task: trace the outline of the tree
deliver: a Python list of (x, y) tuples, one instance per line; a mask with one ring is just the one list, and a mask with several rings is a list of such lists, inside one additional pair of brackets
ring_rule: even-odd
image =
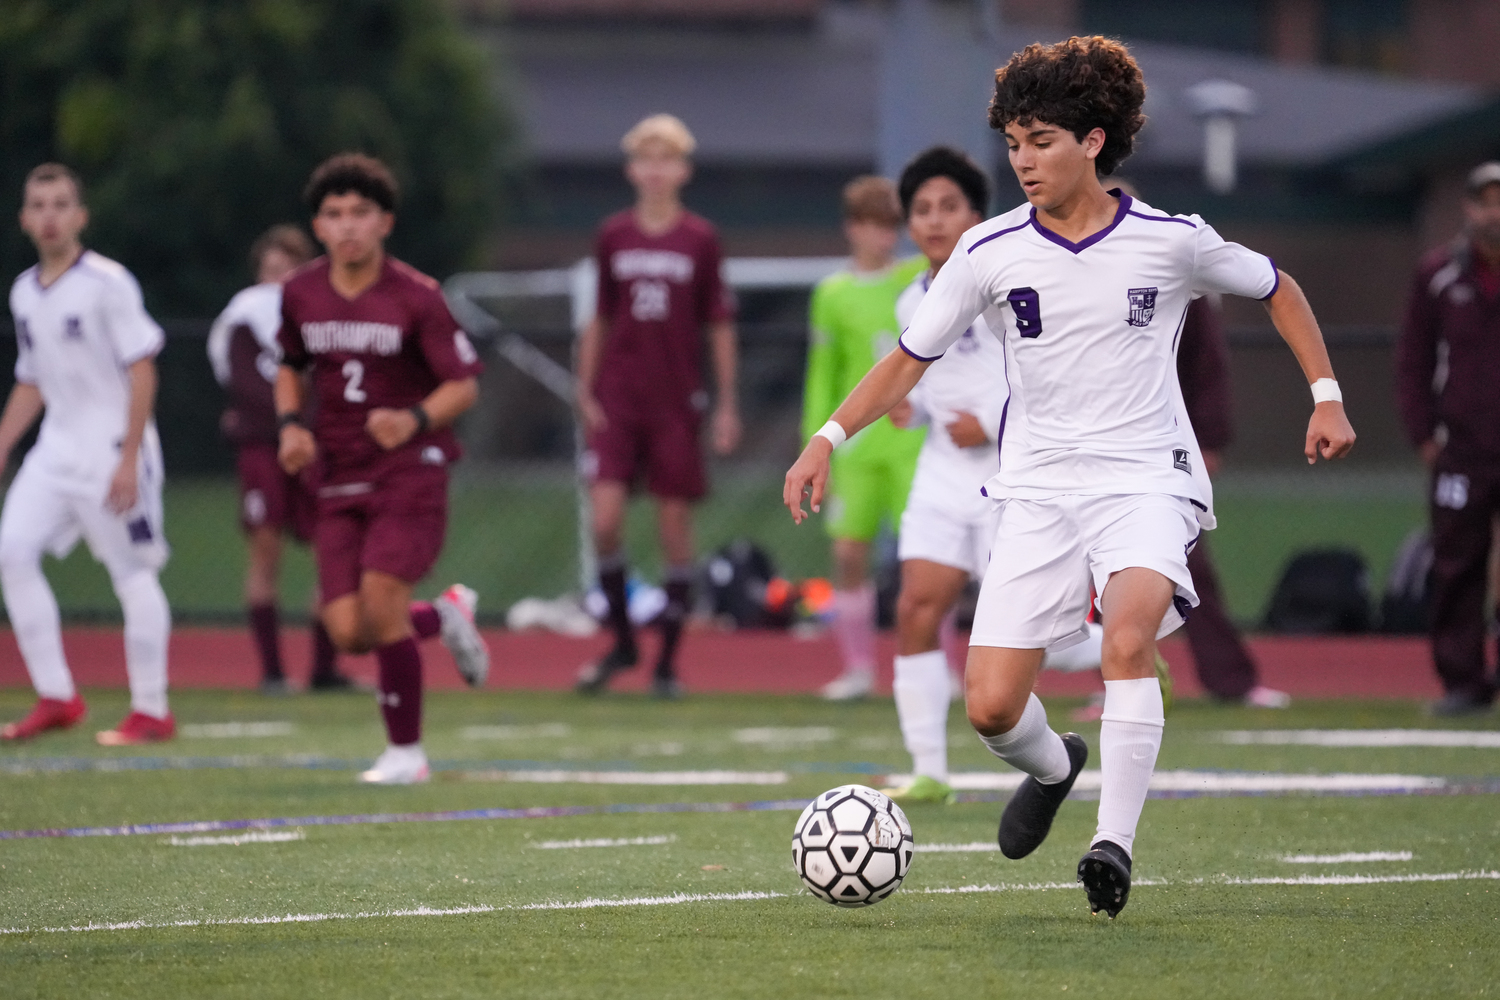
[[(310, 169), (332, 152), (361, 149), (388, 162), (404, 189), (391, 251), (437, 276), (475, 264), (498, 207), (514, 130), (495, 95), (485, 54), (463, 34), (444, 0), (6, 0), (0, 20), (0, 199), (17, 198), (26, 171), (43, 160), (62, 160), (84, 175), (93, 218), (88, 243), (129, 266), (141, 279), (150, 307), (166, 316), (212, 315), (247, 278), (246, 252), (252, 238), (271, 223), (308, 218), (299, 198)], [(12, 276), (35, 260), (23, 238), (8, 225), (0, 250), (2, 273)]]

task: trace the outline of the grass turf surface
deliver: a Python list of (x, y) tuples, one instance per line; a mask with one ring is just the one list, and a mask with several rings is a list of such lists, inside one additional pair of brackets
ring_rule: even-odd
[[(1093, 828), (1094, 804), (1068, 802), (1044, 847), (1019, 863), (992, 853), (919, 853), (903, 889), (870, 910), (840, 911), (801, 893), (788, 861), (793, 812), (610, 814), (552, 818), (305, 827), (303, 841), (180, 848), (165, 835), (0, 841), (0, 926), (26, 929), (136, 920), (144, 924), (488, 906), (487, 913), (0, 935), (0, 979), (5, 997), (322, 996), (909, 996), (1094, 994), (1126, 997), (1489, 996), (1497, 989), (1500, 882), (1489, 880), (1349, 885), (1226, 885), (1227, 878), (1446, 873), (1496, 868), (1500, 815), (1492, 795), (1366, 798), (1277, 797), (1148, 801), (1135, 862), (1139, 885), (1117, 923), (1091, 919), (1077, 887), (966, 893), (927, 892), (968, 886), (1067, 883)], [(352, 769), (379, 749), (382, 737), (369, 697), (329, 696), (268, 700), (249, 693), (182, 692), (173, 701), (180, 723), (282, 722), (292, 734), (269, 738), (194, 738), (122, 752), (95, 748), (90, 735), (125, 710), (122, 693), (92, 691), (86, 727), (0, 752), (0, 829), (359, 813), (798, 798), (906, 765), (889, 700), (837, 707), (798, 697), (696, 697), (672, 705), (624, 696), (585, 701), (561, 694), (440, 693), (429, 697), (426, 746), (444, 768), (427, 787), (380, 789), (354, 785)], [(1232, 729), (1427, 726), (1415, 706), (1394, 703), (1308, 702), (1274, 714), (1188, 702), (1173, 711), (1159, 766), (1323, 773), (1345, 771), (1492, 777), (1500, 773), (1500, 751), (1489, 749), (1353, 749), (1223, 744), (1215, 734)], [(677, 787), (491, 782), (468, 775), (524, 762), (602, 769), (788, 771), (785, 785)], [(5, 773), (38, 758), (219, 757), (260, 754), (270, 766), (300, 754), (343, 763), (346, 769), (269, 766), (109, 772)], [(912, 808), (918, 844), (991, 841), (998, 803)], [(505, 909), (533, 904), (745, 891), (784, 894), (763, 899), (581, 909)], [(954, 770), (997, 769), (955, 710), (949, 719)], [(1406, 850), (1413, 860), (1350, 865), (1284, 863), (1287, 854)], [(668, 843), (543, 851), (534, 845), (551, 840), (667, 837)], [(21, 714), (30, 694), (1, 691), (0, 718)], [(1069, 703), (1049, 705), (1061, 729)], [(1097, 749), (1097, 724), (1080, 728)]]
[[(1399, 478), (1372, 490), (1355, 476), (1350, 487), (1320, 468), (1299, 488), (1295, 477), (1275, 478), (1271, 484), (1227, 478), (1218, 489), (1216, 504), (1220, 527), (1209, 536), (1231, 614), (1245, 622), (1259, 621), (1280, 572), (1294, 552), (1308, 548), (1349, 547), (1361, 552), (1371, 568), (1373, 586), (1381, 587), (1397, 546), (1408, 531), (1426, 521), (1419, 481)], [(481, 592), (481, 614), (494, 618), (522, 596), (553, 596), (577, 588), (574, 491), (565, 476), (532, 473), (507, 475), (460, 472), (451, 491), (451, 517), (445, 552), (423, 590), (434, 593), (453, 580), (463, 580)], [(239, 619), (245, 552), (236, 529), (237, 491), (232, 480), (181, 479), (169, 482), (165, 497), (166, 530), (174, 551), (161, 580), (178, 618)], [(780, 506), (780, 476), (742, 471), (722, 476), (698, 513), (698, 550), (705, 554), (738, 537), (754, 538), (768, 550), (782, 574), (795, 579), (829, 574), (829, 548), (818, 520), (797, 529)], [(64, 613), (72, 617), (118, 619), (118, 607), (105, 574), (81, 545), (67, 560), (46, 562)], [(639, 502), (631, 508), (626, 547), (647, 578), (660, 577), (651, 506)], [(282, 585), (283, 605), (294, 613), (307, 606), (314, 576), (307, 550), (287, 547)]]

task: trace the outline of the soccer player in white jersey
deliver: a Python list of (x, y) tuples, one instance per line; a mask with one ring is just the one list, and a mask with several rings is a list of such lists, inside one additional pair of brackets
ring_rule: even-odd
[(937, 276), (895, 351), (874, 367), (787, 473), (783, 501), (800, 524), (804, 495), (819, 510), (832, 448), (898, 403), (986, 309), (1003, 337), (1009, 403), (999, 449), (1000, 470), (984, 487), (999, 509), (995, 551), (982, 584), (966, 673), (968, 719), (992, 753), (1028, 774), (1002, 815), (998, 840), (1007, 857), (1025, 857), (1041, 843), (1088, 753), (1082, 739), (1055, 734), (1033, 690), (1046, 648), (1067, 643), (1082, 630), (1093, 584), (1103, 616), (1106, 699), (1100, 732), (1101, 785), (1097, 830), (1077, 869), (1092, 911), (1117, 916), (1128, 900), (1135, 834), (1161, 741), (1164, 706), (1153, 663), (1156, 639), (1177, 628), (1196, 600), (1185, 556), (1202, 530), (1213, 527), (1212, 497), (1175, 375), (1176, 331), (1193, 297), (1211, 292), (1260, 298), (1310, 383), (1314, 404), (1304, 443), (1308, 462), (1345, 456), (1355, 443), (1319, 328), (1301, 288), (1267, 258), (1224, 240), (1198, 216), (1167, 216), (1100, 183), (1131, 150), (1146, 92), (1139, 69), (1123, 44), (1097, 36), (1026, 47), (997, 72), (989, 123), (1005, 133), (1011, 163), (1029, 203), (970, 229)]
[[(994, 536), (994, 506), (978, 490), (996, 471), (995, 447), (1006, 401), (1002, 345), (981, 315), (963, 333), (951, 351), (932, 366), (891, 419), (902, 426), (932, 425), (922, 446), (900, 527), (901, 588), (896, 610), (898, 641), (893, 688), (903, 739), (913, 758), (913, 781), (887, 793), (903, 801), (952, 801), (947, 768), (947, 719), (950, 696), (950, 666), (941, 636), (947, 616), (969, 579), (982, 577)], [(989, 201), (989, 179), (965, 154), (940, 145), (921, 153), (902, 171), (897, 188), (911, 238), (930, 264), (897, 299), (898, 330), (907, 328), (932, 279), (947, 262), (963, 233), (983, 220)]]
[(7, 492), (0, 518), (0, 579), (7, 613), (40, 701), (25, 719), (0, 729), (0, 737), (14, 740), (74, 725), (86, 714), (64, 658), (58, 606), (40, 566), (44, 551), (62, 558), (82, 538), (107, 570), (124, 614), (125, 654), (132, 710), (116, 728), (97, 733), (101, 745), (127, 745), (171, 739), (176, 727), (167, 702), (167, 650), (171, 614), (156, 575), (168, 554), (162, 528), (162, 457), (152, 415), (156, 385), (155, 356), (165, 343), (160, 327), (146, 314), (137, 282), (122, 265), (83, 248), (79, 238), (89, 219), (78, 177), (67, 167), (47, 163), (32, 170), (25, 183), (19, 223), (36, 247), (40, 262), (19, 276), (9, 298), (18, 338), (17, 380), (0, 418), (0, 467), (5, 464), (18, 441), (45, 410), (37, 440)]

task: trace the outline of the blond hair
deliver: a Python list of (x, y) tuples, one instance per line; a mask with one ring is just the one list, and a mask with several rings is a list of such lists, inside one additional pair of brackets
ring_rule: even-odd
[(899, 227), (903, 217), (896, 185), (886, 178), (872, 175), (856, 177), (843, 188), (842, 207), (844, 219), (851, 222), (871, 222), (892, 227)]
[(681, 156), (690, 156), (696, 150), (696, 140), (683, 122), (674, 115), (663, 113), (649, 116), (640, 121), (625, 134), (621, 141), (621, 148), (627, 156), (636, 156), (646, 142), (661, 141)]

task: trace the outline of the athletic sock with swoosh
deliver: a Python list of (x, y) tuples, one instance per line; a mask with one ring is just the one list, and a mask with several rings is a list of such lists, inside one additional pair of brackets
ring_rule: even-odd
[(1153, 677), (1139, 679), (1107, 681), (1100, 733), (1101, 788), (1098, 811), (1098, 826), (1094, 841), (1110, 840), (1132, 853), (1134, 837), (1160, 747), (1164, 723), (1163, 704), (1159, 682)]

